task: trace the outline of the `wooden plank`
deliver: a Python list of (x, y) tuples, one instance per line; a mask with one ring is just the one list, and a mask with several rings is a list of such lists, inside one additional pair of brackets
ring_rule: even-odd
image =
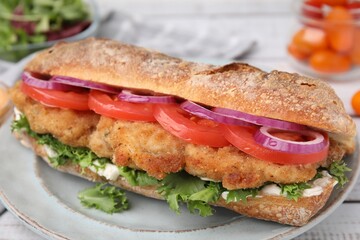
[(297, 240), (314, 240), (312, 239), (323, 240), (333, 239), (340, 240), (347, 240), (360, 239), (360, 229), (359, 227), (360, 223), (360, 219), (359, 215), (360, 211), (360, 204), (342, 204), (337, 210), (321, 223), (305, 233), (294, 239)]
[(114, 0), (98, 0), (98, 2), (103, 8), (108, 7), (131, 13), (146, 15), (157, 16), (163, 15), (164, 16), (198, 15), (221, 14), (225, 15), (238, 14), (246, 14), (257, 13), (262, 15), (267, 14), (279, 14), (283, 13), (290, 14), (292, 10), (293, 1), (279, 0), (266, 1), (262, 0), (225, 0), (221, 1), (217, 0), (210, 0), (206, 1), (200, 0), (174, 0), (170, 1), (164, 0), (154, 0), (150, 1), (142, 0), (124, 0), (120, 1)]

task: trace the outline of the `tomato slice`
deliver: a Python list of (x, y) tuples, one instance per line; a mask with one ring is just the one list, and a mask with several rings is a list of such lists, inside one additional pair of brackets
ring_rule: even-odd
[[(329, 144), (322, 150), (318, 152), (305, 154), (297, 154), (274, 150), (264, 147), (256, 142), (253, 136), (257, 130), (257, 127), (247, 127), (228, 125), (223, 125), (224, 133), (225, 138), (236, 147), (242, 151), (250, 155), (259, 159), (275, 163), (282, 164), (305, 164), (319, 162), (323, 160), (327, 157), (328, 153)], [(328, 142), (328, 135), (324, 135), (324, 136)]]
[(213, 147), (223, 147), (231, 144), (225, 139), (222, 133), (222, 130), (219, 124), (213, 121), (205, 119), (201, 119), (197, 117), (191, 115), (183, 110), (176, 104), (159, 104), (155, 106), (154, 115), (156, 119), (162, 127), (172, 134), (188, 142), (196, 144), (205, 145)]
[(22, 82), (20, 88), (26, 95), (39, 102), (45, 105), (52, 107), (56, 107), (68, 109), (79, 110), (89, 110), (88, 103), (88, 96), (89, 96), (88, 92), (79, 93), (73, 92), (65, 92), (57, 90), (45, 89), (37, 88), (26, 84), (26, 83)]
[(144, 103), (134, 103), (117, 100), (114, 100), (111, 96), (106, 93), (99, 91), (95, 90), (91, 90), (89, 98), (89, 102), (88, 102), (90, 109), (101, 115), (117, 119), (135, 121), (143, 121), (152, 122), (156, 121), (153, 115), (154, 104)]

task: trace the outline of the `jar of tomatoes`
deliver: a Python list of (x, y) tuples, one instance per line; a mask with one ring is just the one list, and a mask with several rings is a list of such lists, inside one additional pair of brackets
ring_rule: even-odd
[(336, 80), (352, 80), (356, 79), (360, 80), (360, 1), (348, 0), (302, 0), (300, 1), (295, 1), (295, 7), (298, 24), (287, 46), (287, 50), (289, 54), (291, 61), (299, 70), (309, 75), (325, 79)]

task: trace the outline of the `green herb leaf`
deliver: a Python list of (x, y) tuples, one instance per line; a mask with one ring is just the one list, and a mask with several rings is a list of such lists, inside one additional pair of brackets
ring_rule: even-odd
[(338, 162), (333, 162), (330, 166), (329, 171), (332, 176), (336, 179), (341, 186), (341, 187), (343, 186), (349, 181), (345, 173), (350, 171), (352, 170), (345, 165), (347, 164), (342, 161), (336, 161)]
[(281, 188), (281, 193), (286, 195), (288, 199), (297, 201), (299, 197), (301, 197), (305, 189), (311, 188), (311, 185), (307, 183), (303, 182), (302, 183), (286, 184), (279, 184)]
[(118, 189), (113, 186), (106, 186), (106, 184), (97, 184), (95, 187), (89, 188), (79, 192), (78, 197), (84, 206), (90, 208), (95, 208), (103, 211), (110, 214), (118, 212), (122, 212), (124, 210), (128, 209), (129, 207), (128, 201), (123, 190)]

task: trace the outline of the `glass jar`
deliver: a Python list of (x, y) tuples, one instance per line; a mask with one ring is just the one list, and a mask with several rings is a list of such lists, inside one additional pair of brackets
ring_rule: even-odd
[(298, 70), (308, 75), (327, 80), (360, 80), (360, 1), (342, 0), (295, 0), (294, 7), (297, 18), (297, 25), (292, 34), (288, 44), (287, 48), (291, 61)]

